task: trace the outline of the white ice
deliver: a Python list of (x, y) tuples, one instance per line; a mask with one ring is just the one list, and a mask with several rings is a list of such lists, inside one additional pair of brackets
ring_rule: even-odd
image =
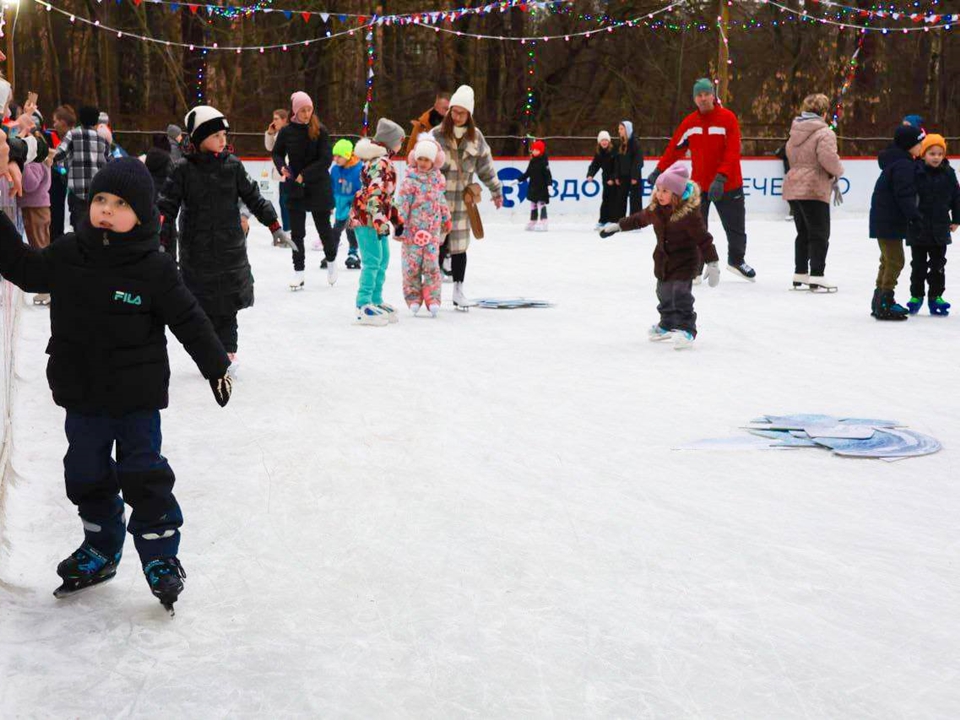
[[(435, 321), (403, 315), (398, 326), (368, 329), (351, 324), (357, 272), (343, 270), (331, 289), (311, 252), (305, 292), (289, 293), (290, 252), (273, 248), (263, 227), (253, 229), (250, 253), (257, 280), (257, 306), (240, 314), (240, 376), (231, 405), (222, 410), (182, 349), (172, 341), (172, 404), (163, 414), (165, 442), (185, 516), (181, 558), (189, 576), (174, 619), (167, 617), (146, 586), (130, 541), (117, 579), (71, 600), (54, 600), (55, 566), (81, 541), (81, 526), (62, 489), (63, 411), (53, 405), (44, 375), (47, 309), (23, 307), (16, 371), (14, 474), (8, 481), (0, 554), (0, 717), (190, 717), (450, 718), (455, 717), (947, 718), (960, 716), (960, 491), (958, 487), (960, 318), (921, 315), (902, 323), (877, 323), (868, 312), (878, 253), (862, 219), (835, 221), (827, 275), (841, 288), (833, 296), (790, 292), (793, 228), (783, 221), (750, 221), (748, 258), (760, 276), (753, 286), (724, 272), (719, 288), (696, 288), (700, 335), (687, 353), (646, 341), (646, 328), (656, 320), (650, 231), (598, 240), (589, 220), (554, 220), (550, 234), (524, 234), (519, 214), (511, 224), (488, 218), (488, 238), (472, 246), (466, 291), (475, 296), (525, 295), (556, 301), (555, 309), (453, 311), (448, 303)], [(896, 419), (944, 442), (937, 455), (898, 463), (842, 459), (822, 450), (712, 452), (673, 449), (696, 440), (746, 434), (740, 427), (760, 415), (799, 412)], [(401, 307), (399, 246), (394, 243), (386, 299)]]

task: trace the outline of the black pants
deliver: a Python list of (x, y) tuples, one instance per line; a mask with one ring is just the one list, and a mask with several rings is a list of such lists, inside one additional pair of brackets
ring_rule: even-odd
[(68, 196), (68, 204), (69, 208), (71, 225), (74, 231), (78, 229), (81, 221), (88, 215), (89, 207), (87, 200), (79, 198), (71, 193)]
[[(64, 461), (67, 496), (77, 507), (83, 523), (86, 542), (108, 557), (120, 556), (124, 539), (124, 500), (132, 509), (128, 530), (132, 534), (142, 563), (177, 554), (182, 513), (172, 491), (176, 477), (161, 452), (162, 437), (159, 411), (144, 411), (116, 418), (103, 415), (83, 415), (67, 410), (65, 429), (69, 445)], [(116, 447), (116, 460), (112, 459), (114, 443)]]
[(65, 230), (67, 187), (66, 176), (56, 172), (52, 175), (50, 190), (51, 216), (50, 236), (52, 241), (57, 239), (63, 235)]
[(675, 330), (685, 330), (696, 336), (697, 332), (696, 325), (697, 316), (694, 310), (694, 297), (692, 293), (692, 281), (662, 281), (658, 280), (656, 288), (660, 318), (659, 326), (668, 331)]
[(530, 221), (534, 222), (538, 220), (538, 208), (539, 210), (539, 219), (544, 220), (548, 219), (547, 204), (545, 203), (531, 202)]
[(448, 242), (449, 235), (444, 240), (439, 249), (438, 261), (442, 269), (444, 260), (449, 256), (451, 261), (451, 274), (454, 282), (464, 282), (467, 263), (467, 256), (466, 252), (458, 254), (450, 254)]
[[(289, 208), (291, 235), (298, 249), (293, 252), (293, 262), (295, 271), (301, 271), (305, 269), (305, 247), (304, 242), (306, 231), (306, 211), (293, 208)], [(313, 219), (324, 249), (325, 259), (329, 262), (336, 261), (337, 251), (337, 244), (334, 240), (330, 222), (330, 212), (312, 212)]]
[(238, 329), (237, 312), (231, 314), (219, 315), (213, 315), (209, 316), (215, 331), (228, 353), (236, 353), (238, 348)]
[(792, 212), (797, 232), (795, 243), (795, 273), (803, 275), (808, 273), (812, 276), (823, 277), (825, 270), (825, 263), (829, 245), (830, 227), (830, 208), (828, 203), (816, 200), (790, 200), (789, 204)]
[[(745, 228), (745, 205), (743, 187), (725, 192), (721, 199), (715, 203), (721, 220), (722, 226), (727, 237), (728, 251), (727, 256), (729, 265), (737, 266), (744, 262), (747, 239)], [(708, 196), (705, 192), (701, 201), (701, 209), (704, 219), (705, 225), (708, 225), (709, 211), (711, 204)]]
[(610, 221), (613, 222), (627, 216), (640, 212), (642, 208), (641, 190), (640, 181), (635, 184), (632, 183), (630, 177), (619, 179), (620, 184), (616, 188), (618, 192), (617, 205), (615, 211), (618, 215)]
[(615, 185), (609, 185), (602, 182), (602, 196), (599, 221), (602, 224), (618, 221), (624, 215), (617, 215), (619, 199), (619, 188)]
[(911, 245), (911, 267), (910, 290), (912, 297), (924, 298), (924, 287), (926, 282), (929, 298), (936, 298), (942, 296), (945, 290), (945, 270), (947, 245)]
[(340, 239), (344, 230), (346, 231), (350, 252), (355, 255), (358, 250), (358, 244), (354, 230), (348, 226), (349, 219), (340, 221), (336, 221), (332, 228), (332, 242), (339, 248)]

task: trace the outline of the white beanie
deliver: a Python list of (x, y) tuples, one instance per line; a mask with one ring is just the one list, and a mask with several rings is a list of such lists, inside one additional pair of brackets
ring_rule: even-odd
[(598, 134), (597, 139), (598, 143), (604, 140), (611, 141), (611, 136), (608, 131), (604, 130)]
[(222, 113), (212, 106), (199, 105), (189, 111), (185, 118), (184, 123), (191, 142), (197, 147), (208, 137), (222, 130), (229, 130), (229, 125)]
[(475, 104), (475, 94), (473, 88), (467, 85), (461, 85), (455, 92), (450, 99), (450, 107), (454, 106), (462, 108), (472, 115), (474, 114)]
[(426, 158), (435, 163), (439, 147), (436, 142), (431, 139), (428, 140), (422, 140), (418, 141), (414, 149), (414, 159)]

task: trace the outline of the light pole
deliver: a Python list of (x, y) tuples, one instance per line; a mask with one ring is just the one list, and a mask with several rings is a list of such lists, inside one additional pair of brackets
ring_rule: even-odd
[(7, 74), (9, 82), (16, 88), (15, 75), (14, 37), (19, 9), (19, 0), (2, 0), (6, 24), (5, 31), (7, 43), (6, 53), (7, 67)]

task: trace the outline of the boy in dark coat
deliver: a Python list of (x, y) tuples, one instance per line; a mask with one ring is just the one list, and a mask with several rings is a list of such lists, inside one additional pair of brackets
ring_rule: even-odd
[(641, 181), (643, 162), (643, 156), (639, 141), (634, 132), (634, 126), (631, 121), (623, 120), (619, 126), (620, 147), (616, 159), (616, 185), (618, 189), (618, 202), (616, 215), (620, 217), (640, 212), (642, 208), (642, 190)]
[(213, 107), (197, 106), (186, 116), (186, 127), (192, 143), (187, 156), (175, 165), (171, 176), (162, 190), (158, 203), (166, 232), (172, 232), (182, 205), (183, 227), (179, 244), (181, 268), (186, 285), (191, 290), (210, 319), (234, 365), (238, 346), (237, 312), (254, 304), (254, 281), (246, 250), (246, 240), (240, 221), (239, 199), (271, 231), (275, 239), (292, 247), (289, 236), (282, 230), (273, 206), (263, 198), (238, 158), (227, 149), (226, 132), (229, 126), (225, 117)]
[[(144, 163), (151, 175), (154, 185), (154, 201), (158, 203), (160, 192), (173, 172), (174, 162), (170, 150), (171, 146), (170, 141), (166, 134), (155, 134), (153, 138), (153, 144), (144, 157)], [(164, 251), (170, 254), (176, 261), (177, 255), (177, 233), (175, 224), (170, 224), (161, 240), (161, 246)]]
[(907, 242), (911, 249), (911, 297), (907, 306), (910, 314), (916, 314), (923, 303), (925, 284), (928, 290), (928, 308), (932, 315), (948, 315), (950, 304), (943, 299), (942, 295), (945, 289), (945, 269), (947, 245), (951, 243), (951, 233), (960, 228), (960, 186), (955, 172), (946, 158), (946, 141), (940, 134), (927, 134), (921, 144), (921, 161), (916, 163), (916, 184), (920, 211), (922, 218), (919, 224), (913, 227)]
[(649, 329), (648, 336), (651, 341), (672, 339), (676, 350), (689, 348), (697, 334), (692, 281), (699, 273), (700, 267), (705, 265), (704, 275), (710, 287), (715, 287), (720, 280), (719, 261), (712, 237), (707, 230), (700, 208), (700, 190), (696, 183), (690, 181), (689, 169), (681, 162), (677, 162), (655, 178), (654, 196), (650, 205), (641, 212), (606, 225), (599, 233), (604, 238), (621, 231), (637, 230), (652, 224), (656, 235), (657, 243), (653, 254), (660, 322)]
[[(229, 359), (206, 317), (182, 282), (174, 260), (159, 251), (159, 226), (150, 175), (139, 159), (125, 158), (110, 162), (91, 182), (88, 213), (77, 229), (41, 251), (25, 245), (6, 216), (0, 216), (0, 274), (28, 292), (52, 293), (47, 374), (55, 402), (66, 409), (66, 433), (70, 444), (64, 462), (67, 496), (79, 509), (85, 536), (83, 544), (57, 567), (64, 584), (55, 594), (62, 596), (114, 577), (124, 541), (124, 501), (132, 507), (129, 527), (151, 590), (169, 609), (183, 587), (183, 571), (177, 556), (183, 515), (173, 493), (174, 474), (161, 452), (160, 410), (167, 407), (170, 372), (164, 327), (168, 324), (211, 385), (217, 402), (223, 407), (230, 398)], [(116, 461), (111, 456), (116, 443)]]
[(878, 161), (882, 171), (876, 183), (872, 197), (869, 222), (870, 237), (877, 240), (881, 251), (880, 266), (872, 302), (872, 315), (879, 320), (906, 320), (908, 310), (895, 302), (894, 293), (899, 275), (904, 265), (903, 240), (908, 236), (911, 225), (919, 225), (920, 213), (917, 206), (917, 197), (914, 160), (919, 154), (924, 132), (910, 125), (901, 125), (896, 129), (892, 145), (880, 153)]
[(596, 153), (588, 168), (587, 179), (593, 181), (597, 173), (601, 172), (602, 198), (599, 221), (595, 229), (599, 231), (606, 223), (616, 221), (619, 216), (616, 210), (618, 199), (618, 189), (616, 185), (616, 176), (617, 156), (613, 148), (610, 133), (604, 130), (598, 134)]
[(527, 231), (547, 232), (548, 228), (547, 207), (549, 203), (549, 191), (552, 184), (552, 175), (544, 141), (538, 140), (531, 145), (531, 158), (525, 172), (518, 178), (518, 182), (528, 182), (527, 198), (531, 203), (530, 221), (526, 227)]

